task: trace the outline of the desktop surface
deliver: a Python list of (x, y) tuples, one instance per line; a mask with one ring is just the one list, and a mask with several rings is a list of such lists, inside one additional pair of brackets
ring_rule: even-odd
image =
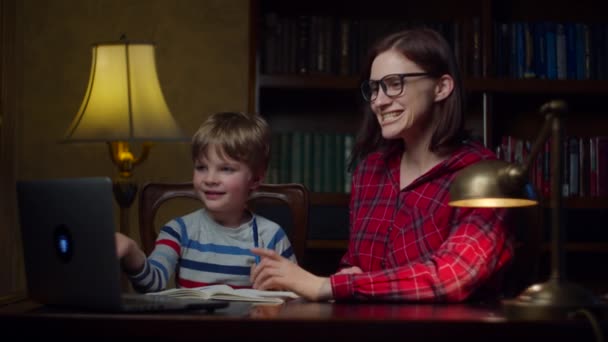
[[(61, 310), (43, 307), (28, 300), (0, 307), (0, 324), (9, 335), (28, 336), (82, 337), (109, 338), (117, 336), (164, 337), (170, 340), (200, 338), (211, 340), (233, 340), (237, 339), (258, 340), (267, 340), (270, 333), (289, 337), (290, 341), (319, 339), (328, 340), (346, 339), (357, 340), (375, 340), (394, 338), (399, 335), (408, 340), (441, 341), (452, 339), (472, 341), (545, 340), (552, 338), (563, 340), (594, 341), (597, 333), (588, 319), (582, 316), (574, 319), (532, 321), (508, 319), (499, 305), (449, 304), (394, 304), (312, 303), (297, 299), (280, 305), (264, 305), (232, 301), (230, 306), (211, 313), (203, 311), (190, 311), (154, 314), (103, 314)], [(604, 330), (608, 325), (605, 320), (599, 320), (599, 329)], [(17, 328), (25, 326), (36, 327), (32, 329)]]

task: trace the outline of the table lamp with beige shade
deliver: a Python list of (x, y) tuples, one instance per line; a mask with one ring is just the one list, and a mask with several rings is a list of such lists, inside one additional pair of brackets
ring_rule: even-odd
[[(92, 61), (88, 86), (80, 108), (66, 132), (63, 142), (85, 143), (90, 142), (103, 142), (107, 143), (112, 162), (117, 166), (119, 172), (114, 181), (114, 194), (120, 208), (120, 231), (128, 234), (128, 211), (137, 194), (137, 184), (132, 178), (134, 167), (146, 160), (153, 142), (164, 141), (187, 141), (176, 123), (165, 101), (156, 71), (155, 45), (151, 43), (129, 41), (123, 36), (119, 41), (94, 44), (92, 48)], [(130, 151), (130, 144), (141, 143), (141, 153), (138, 158)]]

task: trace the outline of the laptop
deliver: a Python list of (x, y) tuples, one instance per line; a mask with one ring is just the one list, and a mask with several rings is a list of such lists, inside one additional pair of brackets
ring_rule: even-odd
[(46, 305), (97, 311), (124, 312), (190, 310), (205, 310), (210, 311), (228, 306), (228, 302), (212, 300), (192, 299), (181, 299), (164, 296), (149, 296), (144, 294), (122, 293), (120, 264), (115, 251), (115, 229), (112, 181), (106, 177), (29, 180), (18, 181), (17, 186), (18, 207), (20, 220), (27, 286), (30, 298)]

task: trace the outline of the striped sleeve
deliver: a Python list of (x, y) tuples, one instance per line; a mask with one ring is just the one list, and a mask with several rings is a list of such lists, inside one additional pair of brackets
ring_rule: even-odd
[(268, 248), (273, 249), (279, 254), (284, 257), (294, 262), (297, 262), (297, 259), (287, 235), (281, 227), (278, 228), (269, 243)]
[(297, 258), (288, 237), (286, 233), (277, 223), (258, 215), (256, 215), (262, 239), (262, 245), (261, 247), (273, 250), (282, 256), (296, 263), (297, 263)]
[(139, 292), (153, 292), (165, 289), (169, 280), (173, 275), (175, 271), (177, 263), (181, 254), (181, 248), (184, 240), (187, 240), (187, 235), (186, 226), (182, 218), (178, 218), (171, 221), (161, 229), (155, 243), (154, 249), (147, 259), (143, 270), (137, 274), (129, 276), (134, 288)]

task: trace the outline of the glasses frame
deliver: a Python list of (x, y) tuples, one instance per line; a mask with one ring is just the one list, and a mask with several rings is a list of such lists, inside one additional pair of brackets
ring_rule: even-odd
[[(386, 75), (379, 80), (375, 81), (371, 80), (364, 81), (360, 86), (361, 93), (365, 101), (372, 102), (376, 100), (379, 93), (379, 90), (374, 97), (371, 93), (372, 84), (378, 84), (380, 89), (382, 90), (387, 97), (392, 98), (402, 95), (405, 88), (405, 78), (409, 77), (426, 76), (430, 76), (430, 73), (426, 72), (414, 72), (412, 73), (398, 73), (390, 74)], [(401, 89), (398, 94), (391, 95), (387, 94), (387, 86), (385, 82), (386, 78), (399, 76), (400, 85)], [(366, 94), (366, 88), (370, 89), (369, 98)]]

